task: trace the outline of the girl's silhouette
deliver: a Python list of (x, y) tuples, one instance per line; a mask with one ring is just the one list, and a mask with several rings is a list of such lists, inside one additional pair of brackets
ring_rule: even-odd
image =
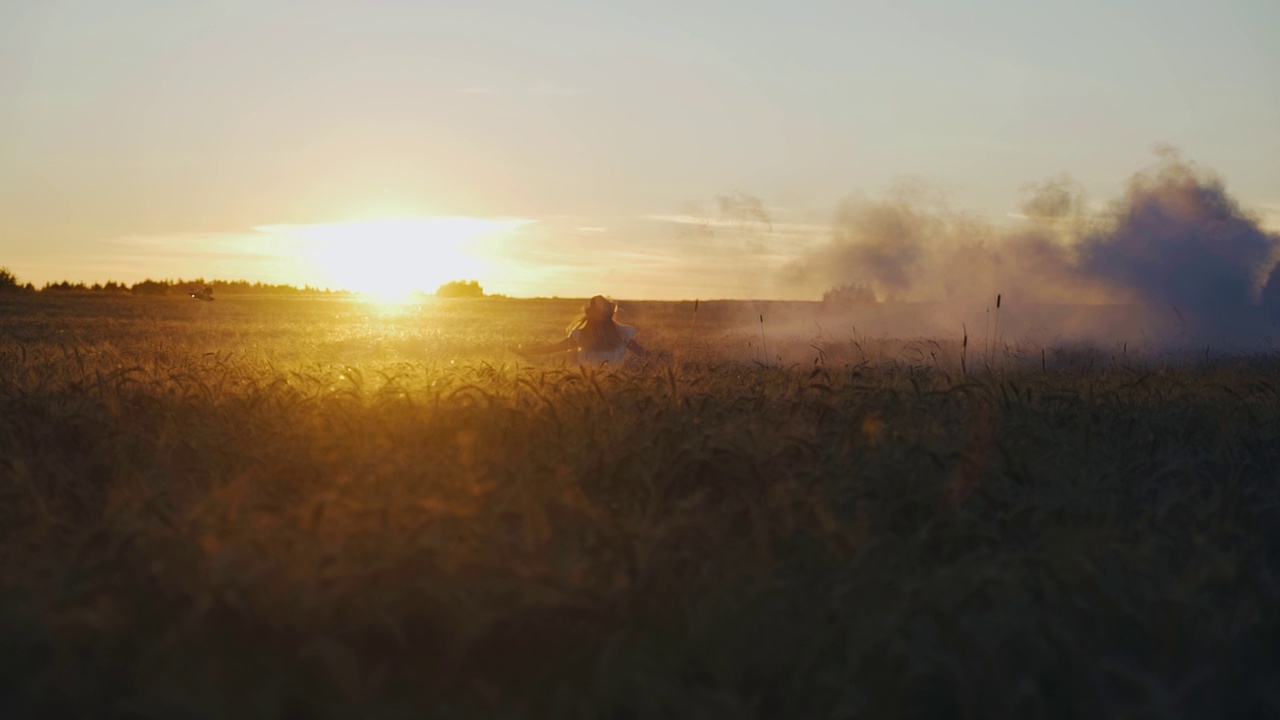
[(583, 316), (569, 329), (568, 336), (554, 344), (530, 348), (511, 348), (518, 354), (525, 356), (545, 355), (557, 353), (576, 351), (578, 363), (584, 365), (620, 364), (624, 361), (628, 350), (642, 357), (649, 352), (634, 339), (638, 331), (634, 327), (615, 323), (614, 318), (617, 305), (600, 295), (591, 298), (583, 310)]

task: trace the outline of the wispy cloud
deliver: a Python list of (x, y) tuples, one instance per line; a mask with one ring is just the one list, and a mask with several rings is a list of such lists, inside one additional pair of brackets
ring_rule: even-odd
[(702, 228), (693, 217), (653, 215), (592, 217), (574, 215), (544, 218), (521, 228), (492, 243), (485, 255), (495, 260), (494, 291), (510, 294), (554, 294), (570, 297), (604, 294), (616, 297), (664, 297), (739, 298), (772, 297), (788, 289), (778, 287), (776, 281), (783, 267), (827, 236), (830, 228), (802, 224), (774, 226), (767, 234), (737, 232), (743, 228), (727, 223)]
[(151, 255), (161, 253), (168, 257), (209, 258), (277, 258), (287, 256), (294, 248), (270, 238), (269, 234), (257, 229), (235, 232), (207, 233), (194, 233), (170, 235), (137, 235), (108, 238), (102, 242), (114, 252), (137, 255)]
[(585, 88), (566, 86), (554, 83), (543, 82), (534, 84), (528, 87), (527, 90), (530, 94), (541, 96), (574, 96), (583, 94), (587, 92)]
[[(639, 217), (649, 220), (658, 221), (679, 225), (696, 226), (730, 229), (743, 226), (741, 222), (732, 218), (710, 217), (693, 214), (652, 214)], [(825, 224), (798, 222), (772, 222), (769, 227), (770, 232), (785, 234), (803, 234), (826, 233), (830, 231), (830, 224)]]
[(66, 256), (52, 256), (42, 263), (30, 264), (31, 275), (55, 281), (66, 279), (99, 282), (110, 280), (131, 283), (147, 279), (192, 279), (197, 277), (302, 284), (310, 282), (299, 270), (297, 259), (303, 250), (294, 242), (252, 230), (215, 233), (195, 233), (164, 235), (137, 235), (103, 238), (94, 245)]

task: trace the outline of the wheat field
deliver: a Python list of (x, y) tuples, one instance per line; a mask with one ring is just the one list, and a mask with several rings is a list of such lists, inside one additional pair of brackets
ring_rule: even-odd
[(610, 371), (519, 359), (507, 347), (559, 339), (581, 300), (425, 300), (390, 311), (343, 298), (144, 298), (38, 294), (0, 298), (0, 717), (166, 718), (525, 718), (812, 717), (879, 718), (1260, 717), (1280, 714), (1280, 389), (1280, 359), (1266, 354), (1179, 364), (1050, 348), (1021, 362), (958, 364), (965, 347), (952, 340), (862, 338), (835, 324), (769, 325), (785, 308), (709, 303), (623, 303), (653, 355)]

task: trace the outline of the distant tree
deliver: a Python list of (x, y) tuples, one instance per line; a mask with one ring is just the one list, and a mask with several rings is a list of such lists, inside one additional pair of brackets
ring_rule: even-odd
[(450, 298), (473, 297), (484, 297), (485, 293), (477, 281), (473, 280), (469, 281), (453, 281), (440, 285), (435, 294), (438, 297)]
[(43, 289), (45, 291), (65, 292), (70, 291), (87, 291), (89, 288), (82, 283), (73, 284), (65, 280), (58, 283), (47, 283)]
[(824, 305), (841, 307), (876, 303), (876, 295), (868, 286), (861, 284), (850, 284), (831, 289), (824, 293), (822, 301)]
[(131, 293), (143, 295), (161, 295), (168, 294), (170, 290), (170, 284), (165, 281), (155, 281), (148, 279), (133, 285), (130, 289)]
[(0, 266), (0, 292), (20, 291), (22, 288), (14, 274), (6, 268)]

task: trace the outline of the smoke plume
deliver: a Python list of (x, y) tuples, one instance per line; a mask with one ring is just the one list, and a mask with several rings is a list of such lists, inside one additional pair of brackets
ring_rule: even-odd
[(1160, 149), (1156, 166), (1133, 175), (1123, 196), (1100, 211), (1090, 212), (1082, 187), (1064, 175), (1025, 187), (1019, 223), (1010, 229), (949, 208), (943, 198), (916, 183), (895, 188), (885, 200), (848, 199), (838, 209), (830, 241), (789, 268), (788, 280), (828, 290), (828, 298), (876, 298), (880, 307), (910, 305), (917, 326), (902, 332), (923, 332), (970, 327), (989, 314), (998, 293), (1004, 298), (1008, 337), (1037, 331), (1063, 338), (1115, 341), (1130, 335), (1161, 343), (1231, 336), (1240, 346), (1280, 332), (1280, 235), (1263, 231), (1258, 217), (1240, 206), (1217, 176), (1184, 160), (1173, 150)]
[(1244, 211), (1227, 193), (1221, 180), (1169, 155), (1155, 173), (1139, 174), (1131, 180), (1126, 196), (1114, 206), (1104, 228), (1082, 238), (1079, 270), (1131, 295), (1148, 308), (1167, 304), (1178, 311), (1194, 329), (1236, 323), (1237, 315), (1261, 304), (1264, 294), (1269, 300), (1275, 291), (1265, 288), (1274, 267), (1280, 238), (1261, 229), (1257, 218)]

